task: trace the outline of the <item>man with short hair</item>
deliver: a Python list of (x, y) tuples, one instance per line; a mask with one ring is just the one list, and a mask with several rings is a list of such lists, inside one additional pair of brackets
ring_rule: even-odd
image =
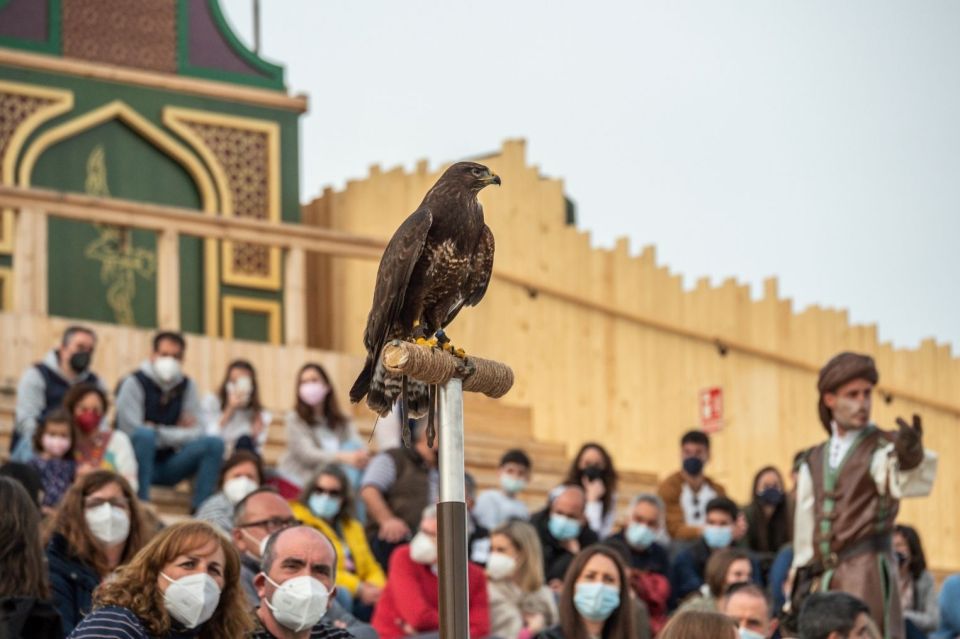
[(731, 586), (722, 600), (722, 612), (732, 619), (738, 626), (740, 639), (770, 639), (777, 630), (778, 622), (771, 614), (771, 606), (766, 594), (759, 586), (751, 583), (739, 583)]
[(883, 431), (870, 421), (873, 389), (880, 377), (872, 357), (846, 351), (835, 356), (821, 369), (818, 379), (820, 423), (830, 437), (808, 451), (799, 469), (794, 527), (793, 585), (799, 598), (809, 590), (848, 592), (864, 602), (886, 638), (901, 639), (906, 634), (896, 585), (897, 564), (890, 544), (901, 498), (929, 495), (936, 472), (937, 455), (923, 448), (920, 416), (915, 414), (911, 424), (897, 417), (898, 431)]
[(50, 411), (61, 406), (63, 399), (70, 387), (82, 383), (91, 383), (102, 387), (102, 383), (90, 367), (97, 340), (93, 329), (80, 325), (71, 325), (64, 331), (59, 347), (50, 350), (42, 361), (35, 363), (22, 374), (18, 384), (15, 414), (15, 428), (11, 442), (11, 458), (15, 461), (29, 461), (33, 456), (32, 438), (40, 418)]
[(585, 509), (586, 499), (583, 487), (577, 484), (564, 484), (551, 491), (551, 496), (545, 509), (535, 514), (531, 519), (531, 523), (537, 531), (542, 545), (545, 581), (554, 591), (559, 592), (567, 569), (574, 557), (584, 548), (598, 541), (598, 536), (586, 523)]
[(670, 561), (668, 550), (659, 542), (663, 533), (663, 516), (664, 508), (662, 500), (656, 495), (645, 493), (634, 498), (629, 510), (629, 521), (622, 531), (608, 538), (605, 542), (610, 544), (617, 543), (626, 549), (626, 555), (629, 559), (628, 566), (628, 577), (634, 593), (646, 604), (650, 617), (651, 630), (655, 635), (666, 624), (670, 589), (669, 577)]
[(806, 600), (799, 615), (799, 639), (872, 639), (869, 607), (863, 602), (850, 594), (842, 592), (819, 592), (810, 595)]
[(726, 493), (723, 486), (705, 474), (704, 470), (710, 459), (710, 440), (707, 434), (697, 430), (690, 430), (682, 436), (680, 448), (682, 464), (681, 470), (665, 478), (660, 484), (657, 491), (666, 506), (666, 526), (671, 539), (695, 541), (701, 537), (706, 523), (706, 504), (715, 497), (724, 497)]
[(436, 502), (439, 494), (439, 477), (437, 471), (437, 451), (427, 444), (425, 423), (411, 421), (414, 443), (412, 449), (402, 446), (379, 453), (371, 459), (362, 478), (359, 495), (366, 507), (367, 513), (366, 531), (372, 552), (381, 566), (387, 566), (392, 553), (399, 545), (407, 542), (417, 527), (423, 510), (428, 504)]
[(530, 514), (525, 503), (516, 496), (529, 484), (532, 466), (529, 456), (521, 449), (512, 449), (504, 453), (499, 462), (497, 473), (498, 475), (499, 488), (482, 491), (478, 495), (474, 512), (476, 518), (480, 524), (490, 531), (502, 524), (512, 520), (529, 520)]
[[(439, 628), (439, 601), (437, 515), (436, 504), (424, 508), (418, 531), (409, 544), (399, 546), (392, 555), (387, 571), (388, 580), (375, 609), (371, 622), (381, 639), (400, 639), (405, 636), (435, 633)], [(490, 623), (486, 579), (483, 569), (468, 561), (469, 636), (473, 638), (486, 637), (490, 631)]]
[[(674, 606), (692, 593), (697, 591), (704, 583), (706, 565), (711, 555), (717, 550), (736, 545), (735, 529), (739, 515), (739, 509), (733, 501), (725, 497), (719, 497), (711, 500), (706, 506), (706, 519), (701, 538), (677, 554), (671, 571), (671, 601)], [(753, 580), (760, 584), (760, 569), (755, 560), (751, 560)]]
[(192, 505), (194, 511), (214, 492), (222, 462), (224, 443), (220, 437), (205, 435), (203, 424), (199, 423), (200, 407), (196, 384), (181, 371), (186, 342), (180, 333), (161, 331), (154, 336), (152, 355), (121, 383), (117, 396), (117, 426), (129, 435), (137, 458), (139, 479), (138, 498), (149, 502), (151, 485), (173, 486), (185, 479), (194, 478)]
[(255, 613), (256, 629), (249, 635), (250, 639), (351, 639), (352, 635), (347, 631), (322, 620), (335, 591), (336, 553), (332, 543), (316, 529), (303, 525), (284, 528), (270, 535), (265, 545), (261, 570), (253, 580), (261, 603)]
[[(253, 580), (261, 570), (262, 551), (270, 535), (278, 531), (298, 524), (288, 503), (273, 488), (263, 487), (249, 494), (237, 504), (234, 516), (234, 527), (231, 533), (233, 544), (240, 554), (241, 564), (240, 581), (252, 609), (259, 605), (260, 597)], [(344, 628), (356, 639), (377, 639), (377, 635), (370, 625), (360, 621), (346, 610), (336, 599), (332, 599), (323, 620), (339, 628)]]

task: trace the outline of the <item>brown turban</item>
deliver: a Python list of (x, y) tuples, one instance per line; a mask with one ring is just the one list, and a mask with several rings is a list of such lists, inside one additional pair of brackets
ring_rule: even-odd
[(820, 371), (817, 386), (820, 396), (818, 406), (819, 418), (829, 434), (832, 415), (830, 410), (826, 405), (823, 398), (826, 393), (835, 391), (845, 384), (853, 380), (860, 379), (866, 380), (873, 384), (878, 383), (879, 375), (872, 357), (865, 355), (849, 352), (843, 352), (833, 357)]

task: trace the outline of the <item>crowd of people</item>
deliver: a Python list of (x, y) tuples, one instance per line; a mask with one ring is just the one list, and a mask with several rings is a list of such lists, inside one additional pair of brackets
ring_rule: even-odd
[[(23, 374), (19, 385), (11, 460), (0, 468), (0, 638), (266, 638), (393, 639), (439, 635), (437, 501), (439, 490), (438, 459), (421, 424), (412, 423), (413, 444), (370, 452), (341, 408), (324, 367), (310, 362), (299, 369), (286, 426), (287, 448), (275, 468), (266, 467), (262, 454), (271, 417), (260, 401), (255, 368), (244, 360), (231, 362), (217, 391), (202, 398), (195, 382), (182, 372), (187, 343), (177, 332), (156, 333), (149, 358), (109, 389), (93, 369), (97, 338), (88, 327), (67, 328), (59, 346)], [(615, 458), (598, 442), (585, 443), (540, 508), (530, 513), (526, 497), (534, 462), (521, 448), (504, 451), (497, 470), (498, 487), (480, 492), (467, 475), (469, 636), (507, 639), (760, 638), (960, 637), (960, 575), (947, 578), (938, 594), (917, 530), (895, 520), (895, 499), (908, 496), (926, 467), (918, 426), (905, 425), (887, 450), (881, 441), (867, 452), (898, 456), (897, 477), (881, 477), (892, 492), (880, 514), (867, 516), (871, 543), (842, 547), (846, 511), (822, 506), (813, 469), (829, 479), (828, 499), (840, 503), (846, 458), (856, 459), (860, 438), (846, 438), (838, 425), (861, 416), (844, 386), (872, 376), (857, 367), (852, 378), (827, 366), (820, 377), (830, 439), (823, 447), (797, 453), (788, 482), (775, 466), (758, 469), (747, 504), (737, 504), (709, 473), (711, 441), (703, 431), (688, 431), (679, 442), (679, 470), (663, 479), (655, 493), (634, 494), (621, 512)], [(152, 486), (174, 486), (188, 479), (191, 485), (191, 517), (164, 526), (151, 503)], [(877, 603), (847, 565), (866, 556), (879, 563), (886, 599)], [(813, 573), (823, 587), (802, 586), (822, 552), (836, 551), (825, 571)], [(807, 520), (820, 522), (817, 536), (803, 528)], [(891, 524), (885, 542), (877, 536), (882, 522)]]

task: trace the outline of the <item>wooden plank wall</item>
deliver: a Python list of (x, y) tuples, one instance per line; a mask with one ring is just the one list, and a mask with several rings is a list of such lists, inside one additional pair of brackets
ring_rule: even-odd
[[(876, 327), (850, 325), (846, 312), (815, 307), (795, 312), (790, 300), (779, 297), (775, 279), (765, 281), (763, 298), (752, 301), (748, 287), (729, 279), (717, 287), (700, 280), (692, 291), (684, 291), (680, 277), (658, 263), (653, 246), (634, 255), (624, 240), (611, 250), (592, 249), (589, 235), (565, 224), (563, 181), (542, 178), (536, 167), (527, 165), (523, 141), (506, 141), (501, 151), (482, 160), (503, 178), (503, 187), (485, 189), (480, 196), (497, 242), (496, 271), (681, 327), (716, 334), (808, 364), (799, 366), (733, 351), (723, 358), (710, 343), (647, 326), (522, 286), (495, 279), (480, 307), (464, 311), (448, 333), (464, 349), (509, 362), (515, 369), (518, 383), (504, 401), (532, 407), (536, 437), (566, 442), (570, 449), (587, 440), (599, 440), (614, 452), (618, 466), (664, 474), (679, 467), (678, 437), (698, 422), (697, 390), (717, 385), (723, 386), (727, 426), (716, 438), (710, 471), (741, 501), (747, 499), (753, 472), (770, 462), (786, 471), (795, 451), (816, 443), (825, 436), (816, 416), (815, 368), (843, 348), (869, 352), (877, 358), (883, 382), (954, 406), (960, 399), (960, 362), (947, 346), (925, 341), (918, 350), (895, 349), (877, 341)], [(928, 446), (941, 453), (940, 475), (932, 498), (904, 503), (902, 520), (920, 527), (934, 567), (960, 569), (960, 502), (952, 498), (960, 491), (960, 472), (955, 459), (960, 446), (960, 414), (896, 398), (890, 404), (877, 401), (874, 418), (888, 429), (897, 415), (923, 414)], [(324, 212), (322, 218), (334, 229), (387, 238), (440, 175), (421, 161), (412, 172), (372, 168), (367, 178), (349, 182), (343, 191), (328, 191), (306, 208)], [(334, 311), (324, 347), (359, 355), (377, 264), (363, 260), (335, 259), (329, 267), (329, 285), (318, 293)], [(655, 211), (624, 210), (621, 215), (656, 215)]]

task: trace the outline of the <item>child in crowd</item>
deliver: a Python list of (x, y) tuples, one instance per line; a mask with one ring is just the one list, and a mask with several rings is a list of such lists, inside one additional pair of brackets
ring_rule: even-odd
[(76, 474), (76, 464), (73, 458), (74, 436), (69, 415), (62, 409), (55, 409), (42, 418), (34, 434), (33, 441), (35, 455), (28, 463), (37, 470), (40, 476), (44, 492), (42, 506), (45, 513), (51, 512), (58, 504), (73, 482)]
[(525, 451), (518, 449), (513, 449), (506, 452), (500, 460), (498, 470), (500, 489), (482, 491), (477, 498), (473, 514), (479, 524), (488, 530), (492, 530), (512, 520), (528, 521), (530, 517), (529, 512), (524, 502), (517, 498), (517, 494), (523, 491), (529, 481), (531, 474), (531, 462)]

